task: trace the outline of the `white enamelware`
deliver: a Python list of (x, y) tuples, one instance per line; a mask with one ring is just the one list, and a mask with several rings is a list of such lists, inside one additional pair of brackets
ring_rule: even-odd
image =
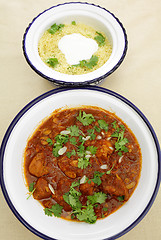
[[(57, 84), (62, 85), (82, 85), (94, 83), (96, 84), (98, 83), (117, 69), (122, 62), (126, 54), (127, 50), (127, 37), (126, 32), (121, 22), (109, 11), (99, 6), (93, 4), (80, 2), (65, 3), (57, 5), (50, 8), (41, 13), (36, 17), (33, 20), (29, 25), (25, 32), (23, 42), (23, 49), (24, 55), (27, 61), (33, 70), (43, 77)], [(100, 31), (104, 32), (108, 38), (112, 46), (112, 53), (109, 59), (103, 66), (96, 70), (92, 72), (86, 74), (78, 75), (70, 75), (61, 73), (47, 66), (41, 59), (38, 52), (38, 44), (39, 40), (45, 31), (50, 28), (51, 25), (55, 23), (60, 24), (70, 23), (73, 21), (80, 22), (91, 26), (99, 32)]]
[[(109, 90), (98, 87), (87, 87), (85, 88), (61, 88), (50, 91), (38, 97), (23, 108), (10, 125), (2, 142), (0, 159), (1, 166), (1, 170), (0, 174), (2, 191), (9, 206), (18, 219), (31, 231), (40, 237), (47, 239), (72, 240), (90, 240), (113, 239), (117, 238), (129, 231), (132, 228), (143, 218), (150, 208), (156, 196), (160, 182), (160, 150), (158, 140), (152, 127), (144, 115), (133, 104), (123, 97)], [(137, 187), (129, 200), (118, 210), (103, 220), (98, 220), (95, 224), (91, 224), (69, 221), (54, 217), (49, 217), (44, 214), (43, 208), (37, 200), (34, 200), (32, 196), (27, 200), (28, 192), (25, 181), (23, 169), (23, 156), (25, 147), (28, 139), (43, 119), (49, 116), (54, 110), (60, 108), (79, 107), (82, 105), (95, 106), (100, 107), (114, 113), (125, 122), (135, 135), (141, 147), (142, 159), (142, 165), (141, 176)]]

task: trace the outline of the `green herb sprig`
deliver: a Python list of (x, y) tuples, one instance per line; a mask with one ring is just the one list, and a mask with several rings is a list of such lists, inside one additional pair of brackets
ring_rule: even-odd
[[(122, 156), (122, 152), (126, 152), (125, 153), (129, 151), (127, 147), (125, 145), (129, 142), (127, 138), (124, 138), (124, 135), (125, 129), (124, 125), (120, 125), (120, 127), (116, 128), (116, 131), (110, 136), (113, 137), (117, 138), (117, 141), (115, 143), (115, 151), (117, 151), (119, 156)], [(113, 125), (115, 126), (117, 125), (114, 125), (114, 122)]]
[(92, 55), (92, 56), (88, 61), (86, 60), (82, 60), (78, 63), (80, 64), (71, 65), (74, 67), (78, 67), (91, 69), (95, 66), (97, 65), (98, 61), (98, 56), (94, 55)]
[(57, 203), (55, 204), (50, 208), (46, 208), (44, 209), (45, 215), (50, 216), (52, 216), (53, 213), (55, 215), (53, 216), (60, 217), (62, 212), (63, 207), (61, 206)]
[(48, 31), (50, 34), (54, 34), (58, 31), (62, 29), (60, 28), (62, 28), (66, 25), (62, 24), (57, 25), (55, 22), (48, 30)]
[(100, 33), (96, 31), (96, 35), (97, 34), (94, 38), (97, 42), (99, 46), (103, 46), (105, 43), (105, 37)]

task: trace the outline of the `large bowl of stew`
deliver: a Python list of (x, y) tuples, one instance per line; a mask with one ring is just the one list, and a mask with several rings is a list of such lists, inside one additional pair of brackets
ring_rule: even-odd
[(81, 2), (69, 2), (57, 5), (45, 10), (35, 17), (27, 27), (23, 37), (23, 51), (26, 61), (33, 70), (41, 76), (57, 85), (69, 86), (74, 86), (92, 84), (97, 84), (116, 70), (120, 65), (124, 59), (127, 51), (127, 35), (124, 26), (116, 16), (108, 10), (100, 6), (89, 3)]
[(100, 87), (92, 87), (80, 88), (60, 88), (52, 90), (40, 96), (32, 101), (21, 110), (11, 123), (4, 137), (1, 147), (1, 173), (1, 185), (4, 196), (10, 208), (21, 223), (38, 236), (44, 239), (93, 239), (116, 239), (129, 231), (139, 223), (152, 206), (159, 188), (161, 171), (160, 162), (160, 149), (157, 137), (151, 125), (145, 116), (135, 105), (119, 94)]

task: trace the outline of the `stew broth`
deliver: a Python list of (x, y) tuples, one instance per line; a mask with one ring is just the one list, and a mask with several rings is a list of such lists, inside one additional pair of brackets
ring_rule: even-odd
[(25, 151), (24, 158), (24, 169), (26, 181), (30, 191), (34, 198), (42, 204), (46, 215), (50, 216), (54, 215), (60, 217), (70, 220), (79, 221), (84, 221), (88, 223), (95, 223), (97, 219), (106, 217), (118, 209), (129, 199), (137, 185), (139, 180), (141, 169), (141, 153), (139, 145), (136, 138), (132, 132), (123, 121), (114, 114), (99, 108), (91, 106), (87, 107), (67, 109), (53, 112), (53, 114), (39, 126), (28, 141)]

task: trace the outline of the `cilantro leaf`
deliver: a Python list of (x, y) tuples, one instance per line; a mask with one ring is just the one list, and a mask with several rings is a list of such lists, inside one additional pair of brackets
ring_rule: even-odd
[(78, 168), (84, 169), (88, 167), (90, 165), (89, 158), (81, 157), (83, 158), (78, 158)]
[(89, 196), (87, 196), (87, 199), (90, 201), (88, 203), (92, 204), (92, 205), (96, 203), (100, 203), (100, 204), (104, 203), (107, 197), (108, 196), (104, 193), (100, 192), (95, 192), (93, 195)]
[(125, 196), (124, 195), (122, 196), (118, 196), (117, 199), (122, 202), (123, 201), (124, 201)]
[(116, 119), (112, 124), (114, 129), (116, 129), (117, 125)]
[(85, 154), (85, 148), (83, 144), (85, 142), (81, 142), (83, 143), (78, 146), (78, 150), (77, 153), (79, 157), (83, 157)]
[(85, 68), (91, 69), (95, 66), (96, 66), (98, 61), (98, 57), (96, 55), (92, 55), (92, 56), (88, 61), (86, 60), (82, 60), (78, 63), (80, 64), (73, 65), (71, 66), (77, 67), (78, 67), (78, 66), (82, 68), (87, 67)]
[(102, 182), (101, 177), (105, 174), (97, 171), (95, 171), (93, 179), (91, 179), (93, 182), (99, 186)]
[(92, 205), (88, 205), (88, 206), (82, 209), (80, 209), (74, 212), (75, 213), (78, 220), (86, 222), (92, 224), (96, 222), (97, 218), (97, 216), (95, 214), (94, 209)]
[(108, 209), (107, 207), (104, 207), (102, 210), (106, 212)]
[(67, 152), (66, 155), (69, 159), (71, 156), (75, 156), (76, 154), (76, 152), (74, 148), (71, 152)]
[(53, 154), (55, 157), (59, 157), (59, 153), (58, 155), (59, 150), (63, 147), (62, 146), (61, 144), (54, 144), (53, 151), (52, 149)]
[(53, 145), (53, 141), (49, 138), (46, 140), (50, 146)]
[(35, 182), (33, 182), (29, 184), (29, 192), (32, 192), (34, 189)]
[(110, 174), (111, 174), (112, 169), (113, 169), (115, 164), (114, 163), (110, 170), (109, 170), (105, 173), (109, 175)]
[(63, 27), (66, 25), (62, 24), (57, 25), (55, 22), (50, 28), (49, 30), (48, 28), (48, 32), (52, 34), (54, 34), (58, 31)]
[(45, 215), (52, 216), (52, 213), (55, 215), (53, 216), (60, 217), (62, 212), (63, 207), (61, 206), (57, 203), (50, 208), (46, 208), (44, 209)]
[(105, 43), (105, 38), (101, 33), (97, 32), (96, 31), (97, 34), (94, 38), (97, 42), (99, 46), (103, 46)]
[(63, 197), (64, 201), (69, 204), (72, 208), (74, 210), (78, 209), (82, 207), (82, 205), (79, 199), (80, 195), (81, 197), (81, 192), (79, 192), (73, 187), (76, 187), (80, 185), (80, 183), (78, 182), (73, 182), (70, 187), (70, 191), (64, 194)]
[(96, 131), (97, 132), (101, 132), (101, 130), (98, 126), (94, 126), (94, 128)]
[(96, 146), (88, 146), (86, 149), (86, 150), (91, 152), (92, 155), (96, 154), (97, 148)]
[(79, 113), (79, 117), (78, 115), (77, 120), (79, 120), (84, 126), (88, 126), (89, 125), (93, 122), (95, 121), (94, 116), (91, 114), (86, 114), (83, 110), (83, 114), (81, 110), (80, 109)]
[(72, 21), (71, 23), (72, 25), (76, 25), (76, 21)]
[(56, 143), (56, 144), (60, 144), (61, 145), (67, 143), (69, 139), (69, 136), (67, 135), (63, 135), (59, 134), (55, 137)]
[(96, 137), (96, 135), (94, 133), (94, 129), (90, 129), (86, 131), (90, 134), (89, 135), (93, 141)]
[(108, 124), (103, 120), (98, 120), (98, 123), (100, 128), (105, 130), (106, 133), (108, 130)]
[(125, 145), (129, 142), (127, 138), (124, 138), (124, 133), (125, 129), (124, 125), (120, 125), (120, 128), (117, 128), (115, 132), (110, 136), (112, 137), (116, 137), (117, 139), (117, 141), (115, 143), (115, 151), (118, 151), (118, 155), (121, 156), (122, 156), (122, 152), (126, 152), (125, 153), (129, 151), (127, 147)]
[(48, 58), (46, 61), (46, 63), (50, 65), (52, 68), (57, 67), (55, 66), (59, 63), (57, 58), (53, 57), (55, 58)]
[(77, 143), (77, 141), (75, 137), (71, 137), (69, 140), (72, 145), (76, 145)]
[(26, 198), (29, 199), (32, 194), (33, 194), (36, 189), (37, 188), (34, 188), (35, 183), (33, 182), (34, 183), (30, 183), (29, 187), (29, 191), (30, 193), (28, 197)]
[(73, 136), (79, 136), (79, 131), (80, 131), (78, 127), (79, 126), (74, 125), (69, 127), (66, 129), (70, 131), (70, 135)]
[(45, 215), (53, 217), (52, 216), (52, 211), (47, 208), (44, 209)]

